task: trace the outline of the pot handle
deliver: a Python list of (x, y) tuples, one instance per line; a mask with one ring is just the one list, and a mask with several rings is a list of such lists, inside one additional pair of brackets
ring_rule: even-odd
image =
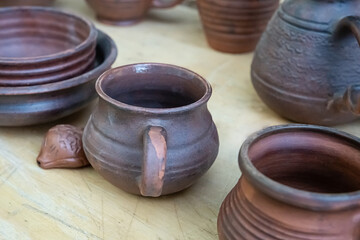
[(159, 0), (153, 0), (152, 5), (152, 7), (157, 8), (170, 8), (175, 6), (183, 2), (185, 0), (173, 0), (169, 1)]
[(165, 172), (166, 163), (167, 147), (167, 134), (165, 129), (159, 126), (149, 126), (145, 131), (143, 135), (144, 155), (143, 160), (141, 180), (139, 186), (141, 195), (151, 197), (158, 197), (161, 195), (163, 187)]
[[(334, 108), (340, 110), (350, 111), (354, 114), (359, 115), (360, 113), (360, 84), (355, 84), (349, 86), (346, 90), (341, 92), (335, 93), (334, 97), (330, 100), (328, 104), (328, 108)], [(349, 31), (353, 34), (357, 41), (360, 47), (360, 17), (354, 16), (349, 16), (340, 20), (340, 22), (336, 25), (335, 30), (335, 37), (339, 37), (339, 34), (343, 33), (343, 31)]]

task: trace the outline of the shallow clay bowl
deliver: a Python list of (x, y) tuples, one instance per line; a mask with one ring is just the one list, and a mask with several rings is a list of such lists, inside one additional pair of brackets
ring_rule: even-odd
[(49, 8), (39, 7), (13, 7), (0, 9), (0, 86), (19, 86), (34, 85), (59, 81), (76, 76), (86, 71), (93, 63), (95, 56), (95, 51), (97, 31), (92, 23), (80, 17), (64, 12)]
[(95, 82), (102, 73), (111, 67), (117, 56), (117, 50), (115, 44), (111, 38), (100, 31), (98, 33), (96, 49), (96, 57), (91, 69), (81, 75), (63, 81), (35, 86), (17, 87), (0, 87), (0, 126), (22, 126), (38, 124), (52, 121), (71, 114), (79, 110), (87, 105), (92, 100), (96, 97)]
[(52, 5), (55, 1), (56, 0), (0, 0), (0, 7), (15, 6), (48, 6)]
[(135, 24), (142, 20), (142, 19), (152, 4), (152, 0), (133, 0), (129, 1), (123, 0), (85, 0), (89, 5), (96, 13), (96, 18), (101, 22), (105, 24), (122, 26), (131, 25)]

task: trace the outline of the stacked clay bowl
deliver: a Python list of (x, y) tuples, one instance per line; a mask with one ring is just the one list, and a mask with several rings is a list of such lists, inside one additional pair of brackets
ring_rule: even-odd
[(0, 8), (0, 126), (25, 126), (43, 123), (59, 119), (80, 110), (96, 97), (95, 82), (100, 75), (111, 67), (117, 56), (117, 49), (112, 39), (104, 33), (98, 30), (89, 22), (74, 15), (49, 8), (29, 7), (18, 7)]
[(52, 5), (55, 1), (56, 0), (0, 0), (0, 7), (15, 6), (48, 6)]
[(249, 52), (254, 50), (258, 41), (279, 4), (279, 0), (264, 0), (260, 1), (256, 0), (246, 0), (242, 1), (226, 0), (198, 0), (197, 2), (200, 15), (209, 45), (216, 50), (231, 53), (240, 53)]
[(60, 81), (78, 76), (88, 70), (93, 63), (95, 58), (95, 51), (97, 32), (93, 24), (86, 20), (68, 13), (63, 12), (49, 8), (37, 7), (10, 7), (10, 8), (0, 8), (0, 86), (25, 86), (36, 85)]

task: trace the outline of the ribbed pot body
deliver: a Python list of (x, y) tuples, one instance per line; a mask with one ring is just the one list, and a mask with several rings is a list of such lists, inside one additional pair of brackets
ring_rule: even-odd
[(199, 0), (197, 2), (200, 15), (207, 40), (210, 46), (215, 49), (223, 52), (234, 53), (240, 53), (253, 51), (262, 33), (265, 29), (268, 22), (277, 8), (279, 3), (279, 0), (251, 1), (231, 1)]
[[(83, 138), (84, 149), (90, 163), (103, 177), (116, 186), (128, 192), (135, 194), (140, 194), (140, 183), (145, 177), (149, 168), (152, 168), (154, 164), (145, 165), (145, 160), (149, 156), (144, 139), (149, 127), (161, 127), (165, 133), (166, 146), (155, 147), (157, 156), (161, 155), (160, 150), (165, 147), (166, 155), (162, 157), (166, 162), (161, 173), (155, 173), (155, 178), (164, 181), (160, 190), (161, 195), (170, 194), (185, 189), (191, 185), (208, 170), (213, 163), (218, 153), (219, 143), (217, 130), (207, 106), (207, 102), (211, 94), (210, 86), (197, 75), (187, 70), (174, 66), (163, 64), (146, 63), (125, 66), (110, 70), (102, 75), (97, 82), (97, 89), (100, 99), (85, 128)], [(189, 96), (196, 96), (196, 100), (184, 103), (182, 100)], [(165, 105), (178, 106), (166, 108)]]

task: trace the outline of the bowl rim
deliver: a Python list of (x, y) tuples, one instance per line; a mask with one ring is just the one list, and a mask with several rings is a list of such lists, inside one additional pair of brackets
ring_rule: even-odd
[(0, 64), (4, 64), (14, 66), (22, 65), (27, 64), (31, 65), (36, 64), (50, 62), (69, 57), (79, 52), (85, 51), (89, 46), (96, 42), (97, 36), (97, 30), (92, 22), (83, 17), (76, 14), (71, 13), (67, 11), (55, 9), (50, 7), (32, 6), (22, 6), (20, 7), (8, 7), (0, 8), (0, 14), (4, 13), (8, 13), (12, 11), (23, 11), (38, 12), (38, 11), (52, 14), (61, 15), (74, 19), (82, 22), (89, 27), (89, 33), (86, 39), (79, 44), (74, 48), (69, 49), (56, 53), (46, 55), (42, 56), (30, 57), (20, 57), (16, 58), (12, 57), (0, 57)]
[[(204, 78), (198, 74), (186, 68), (175, 65), (162, 63), (147, 62), (140, 63), (130, 64), (122, 66), (108, 70), (102, 74), (99, 78), (96, 83), (96, 90), (100, 98), (114, 106), (122, 110), (130, 112), (150, 114), (174, 114), (186, 112), (201, 106), (207, 103), (210, 98), (212, 94), (212, 88), (209, 82)], [(205, 88), (205, 92), (201, 98), (187, 105), (171, 108), (155, 108), (141, 107), (128, 104), (116, 100), (111, 97), (103, 90), (102, 85), (103, 81), (105, 81), (107, 76), (110, 74), (120, 70), (137, 67), (144, 69), (147, 67), (162, 67), (169, 68), (182, 71), (192, 76), (202, 83)]]
[(352, 142), (360, 147), (360, 138), (333, 128), (304, 124), (290, 124), (286, 125), (280, 125), (269, 127), (254, 133), (245, 140), (240, 150), (238, 158), (239, 165), (243, 175), (246, 179), (249, 182), (256, 188), (267, 195), (278, 200), (298, 207), (319, 211), (339, 210), (352, 208), (360, 205), (360, 190), (352, 192), (334, 194), (322, 193), (318, 193), (296, 189), (277, 182), (269, 178), (263, 174), (253, 165), (249, 156), (248, 157), (248, 152), (251, 145), (260, 139), (273, 134), (285, 132), (298, 131), (309, 131), (329, 135), (336, 138), (341, 138)]
[(117, 55), (117, 48), (115, 43), (111, 37), (105, 33), (100, 30), (97, 30), (98, 34), (96, 44), (96, 46), (101, 49), (104, 54), (105, 48), (109, 48), (109, 53), (103, 61), (99, 65), (80, 75), (66, 80), (50, 83), (37, 85), (27, 86), (18, 86), (20, 87), (8, 86), (0, 87), (0, 96), (6, 96), (27, 95), (38, 94), (59, 91), (73, 87), (84, 83), (90, 81), (94, 79), (94, 77), (99, 76), (106, 70), (115, 62)]

